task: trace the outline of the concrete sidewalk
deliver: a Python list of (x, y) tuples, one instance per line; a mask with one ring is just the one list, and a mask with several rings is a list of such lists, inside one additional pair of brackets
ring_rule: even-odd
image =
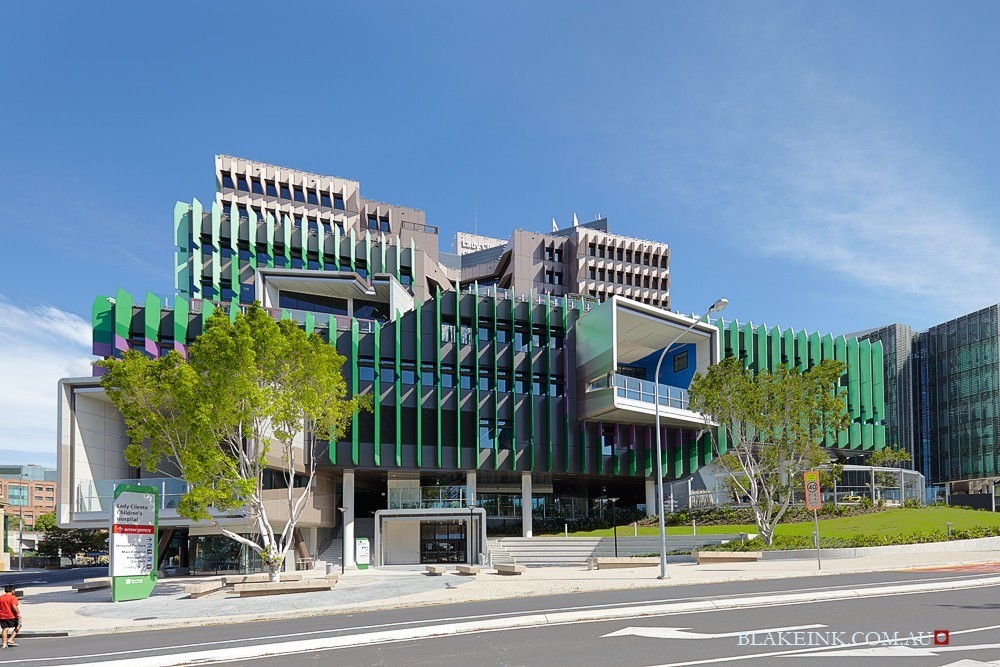
[(229, 592), (218, 592), (199, 599), (186, 599), (183, 584), (211, 579), (206, 577), (161, 579), (150, 599), (112, 604), (110, 589), (79, 593), (67, 586), (25, 587), (23, 601), (26, 637), (36, 633), (96, 634), (160, 629), (417, 606), (570, 593), (657, 587), (668, 589), (683, 585), (830, 575), (995, 563), (1000, 576), (1000, 551), (968, 552), (926, 552), (881, 555), (826, 560), (819, 572), (815, 560), (768, 561), (712, 564), (676, 563), (668, 565), (669, 580), (657, 580), (658, 567), (588, 571), (585, 566), (531, 567), (521, 576), (502, 576), (485, 569), (479, 576), (462, 576), (451, 573), (437, 577), (425, 576), (423, 566), (401, 566), (349, 571), (330, 592), (290, 594), (265, 598), (268, 604), (262, 606), (260, 598), (237, 598)]

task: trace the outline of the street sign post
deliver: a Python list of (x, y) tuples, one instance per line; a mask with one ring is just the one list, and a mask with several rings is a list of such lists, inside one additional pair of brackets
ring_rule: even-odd
[(370, 562), (370, 544), (368, 538), (356, 538), (356, 546), (355, 561), (358, 569), (368, 569)]
[(158, 491), (154, 487), (125, 484), (120, 484), (116, 486), (111, 515), (111, 528), (109, 532), (109, 572), (112, 578), (112, 598), (114, 602), (148, 598), (157, 580)]
[(807, 510), (812, 510), (814, 514), (814, 524), (815, 528), (814, 537), (814, 542), (817, 553), (817, 559), (818, 569), (821, 569), (820, 541), (818, 523), (818, 511), (822, 506), (822, 502), (819, 475), (819, 471), (813, 470), (804, 473), (805, 503)]

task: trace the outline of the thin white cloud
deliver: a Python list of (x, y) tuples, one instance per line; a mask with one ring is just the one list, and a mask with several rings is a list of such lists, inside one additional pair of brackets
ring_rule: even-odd
[[(719, 225), (714, 231), (748, 257), (764, 259), (764, 270), (794, 272), (801, 266), (824, 272), (841, 285), (870, 290), (875, 297), (899, 309), (903, 303), (918, 304), (931, 323), (1000, 301), (1000, 227), (997, 223), (1000, 205), (976, 189), (976, 172), (922, 121), (919, 109), (897, 106), (887, 84), (854, 71), (801, 36), (802, 17), (782, 15), (719, 28), (718, 40), (742, 55), (736, 72), (698, 71), (708, 84), (687, 81), (683, 89), (704, 112), (680, 127), (673, 125), (648, 132), (630, 160), (648, 171), (648, 188), (703, 214)], [(782, 36), (762, 40), (761, 34)]]
[(56, 404), (58, 379), (65, 377), (88, 376), (92, 373), (90, 363), (91, 328), (89, 323), (79, 316), (48, 306), (22, 308), (0, 294), (0, 377), (4, 378), (0, 388), (0, 451), (17, 452), (36, 457), (39, 463), (54, 463), (56, 444)]
[(938, 307), (978, 308), (1000, 300), (1000, 265), (995, 259), (1000, 253), (1000, 234), (989, 223), (986, 213), (970, 209), (944, 158), (922, 147), (918, 138), (907, 138), (891, 121), (832, 90), (824, 92), (813, 90), (801, 106), (816, 111), (809, 120), (772, 139), (770, 156), (758, 162), (757, 179), (770, 179), (769, 197), (750, 208), (762, 227), (747, 235), (761, 252), (819, 266), (880, 290), (930, 298)]

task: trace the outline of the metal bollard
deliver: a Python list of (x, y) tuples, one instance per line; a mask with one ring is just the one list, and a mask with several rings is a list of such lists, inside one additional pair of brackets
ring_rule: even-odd
[(696, 528), (696, 520), (693, 519), (692, 522), (692, 535), (697, 535)]

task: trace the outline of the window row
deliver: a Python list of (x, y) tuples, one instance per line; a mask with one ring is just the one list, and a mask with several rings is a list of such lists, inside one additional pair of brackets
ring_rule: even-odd
[[(291, 220), (291, 224), (294, 231), (300, 231), (305, 228), (310, 232), (317, 233), (321, 227), (327, 235), (332, 235), (334, 227), (338, 228), (343, 236), (345, 232), (345, 225), (338, 221), (331, 221), (323, 220), (317, 217), (295, 215), (287, 217)], [(276, 229), (280, 229), (286, 216), (278, 211), (265, 210), (258, 207), (251, 207), (258, 221), (262, 222), (266, 220), (265, 214), (269, 213), (274, 217)], [(226, 203), (223, 207), (223, 214), (233, 220), (237, 215), (239, 219), (249, 219), (248, 208), (240, 205), (235, 207), (236, 216), (234, 216), (234, 206)]]
[[(626, 298), (642, 303), (658, 307), (665, 308), (669, 308), (669, 300), (665, 298), (664, 299), (650, 298), (632, 296)], [(588, 295), (602, 302), (619, 292), (610, 290), (590, 290)]]
[(629, 263), (640, 264), (664, 269), (668, 268), (669, 257), (667, 253), (661, 254), (648, 251), (642, 252), (629, 249), (609, 247), (592, 241), (588, 246), (587, 256)]
[(378, 216), (374, 214), (369, 214), (367, 217), (367, 226), (369, 230), (373, 230), (385, 232), (390, 232), (390, 224), (388, 216)]
[(546, 332), (544, 326), (533, 326), (530, 332), (527, 325), (519, 323), (512, 326), (508, 323), (499, 323), (496, 329), (492, 329), (492, 321), (481, 319), (475, 335), (470, 325), (462, 324), (458, 329), (456, 338), (456, 327), (452, 324), (441, 324), (441, 343), (452, 343), (459, 342), (463, 345), (471, 345), (474, 334), (481, 343), (495, 342), (499, 344), (513, 343), (515, 351), (523, 352), (529, 350), (529, 344), (534, 349), (545, 347), (553, 349), (562, 349), (564, 341), (564, 336), (561, 331)]
[(667, 290), (669, 279), (665, 277), (661, 278), (656, 276), (642, 275), (636, 275), (627, 271), (617, 271), (609, 269), (598, 268), (592, 266), (588, 268), (588, 279), (597, 281), (610, 282), (621, 285), (640, 287), (648, 289), (663, 290)]
[[(513, 393), (529, 395), (559, 397), (564, 396), (565, 384), (561, 375), (551, 375), (547, 381), (545, 374), (539, 373), (516, 372), (512, 374), (507, 370), (499, 370), (494, 374), (494, 367), (481, 367), (476, 379), (472, 368), (460, 368), (458, 374), (453, 364), (442, 364), (439, 383), (433, 364), (422, 364), (419, 373), (415, 363), (401, 363), (398, 378), (403, 385), (419, 385), (427, 387), (457, 388), (470, 390), (475, 387), (482, 391), (497, 391), (501, 393)], [(370, 357), (361, 357), (358, 362), (359, 382), (374, 382), (376, 375), (374, 360)], [(381, 383), (394, 383), (397, 378), (394, 362), (383, 362), (377, 371)]]
[(222, 187), (245, 192), (331, 208), (338, 210), (345, 210), (345, 204), (343, 195), (297, 185), (291, 185), (239, 174), (234, 177), (231, 172), (222, 172)]
[(562, 247), (556, 246), (553, 244), (548, 244), (543, 249), (542, 255), (545, 261), (563, 262), (563, 251)]

